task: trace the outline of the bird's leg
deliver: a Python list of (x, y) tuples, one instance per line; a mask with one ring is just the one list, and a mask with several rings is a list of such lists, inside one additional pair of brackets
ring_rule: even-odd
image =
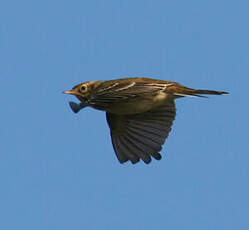
[(79, 111), (85, 107), (87, 106), (83, 103), (80, 103), (78, 104), (74, 102), (70, 101), (72, 102), (69, 102), (69, 104), (71, 108), (74, 113), (78, 113)]

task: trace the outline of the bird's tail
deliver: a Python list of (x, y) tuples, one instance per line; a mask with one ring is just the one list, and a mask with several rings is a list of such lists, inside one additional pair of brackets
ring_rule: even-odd
[(179, 85), (174, 87), (173, 94), (178, 97), (192, 96), (193, 97), (206, 97), (202, 95), (216, 95), (229, 94), (228, 92), (222, 91), (207, 90), (195, 89), (190, 88)]

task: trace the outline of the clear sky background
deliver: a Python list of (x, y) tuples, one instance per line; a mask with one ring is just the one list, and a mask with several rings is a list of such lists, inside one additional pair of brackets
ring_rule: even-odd
[[(248, 139), (249, 117), (248, 87), (249, 83), (249, 2), (241, 0), (234, 1), (220, 0), (201, 1), (197, 0), (156, 1), (125, 0), (75, 0), (69, 1), (59, 0), (27, 1), (8, 0), (0, 2), (0, 80), (1, 84), (0, 171), (0, 229), (9, 230), (23, 229), (27, 230), (110, 229), (171, 229), (209, 230), (214, 229), (249, 229), (249, 143)], [(148, 166), (141, 162), (135, 165), (129, 163), (120, 165), (114, 154), (104, 113), (88, 108), (74, 115), (68, 106), (68, 101), (78, 101), (71, 96), (63, 95), (62, 91), (71, 89), (77, 83), (92, 80), (103, 80), (137, 76), (143, 76), (179, 82), (190, 87), (230, 91), (231, 95), (215, 96), (208, 98), (186, 98), (177, 100), (177, 116), (172, 131), (163, 148), (161, 161), (153, 160)]]

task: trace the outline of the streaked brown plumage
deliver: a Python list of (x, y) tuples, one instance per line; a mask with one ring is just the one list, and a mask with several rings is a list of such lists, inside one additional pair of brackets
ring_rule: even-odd
[(112, 142), (115, 152), (121, 164), (129, 160), (133, 163), (137, 163), (141, 159), (146, 163), (150, 163), (151, 156), (158, 160), (161, 159), (160, 151), (165, 140), (168, 136), (176, 114), (174, 99), (187, 96), (200, 97), (204, 94), (216, 95), (229, 94), (223, 91), (203, 90), (197, 90), (186, 87), (176, 82), (166, 81), (147, 78), (125, 78), (123, 79), (104, 81), (95, 81), (85, 82), (77, 85), (71, 90), (63, 93), (75, 95), (81, 102), (79, 105), (74, 102), (70, 102), (70, 106), (75, 113), (79, 112), (83, 108), (87, 106), (100, 110), (106, 111), (106, 115), (111, 134)]

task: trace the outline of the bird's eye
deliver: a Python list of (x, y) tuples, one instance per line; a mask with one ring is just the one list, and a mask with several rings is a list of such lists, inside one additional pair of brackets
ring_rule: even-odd
[(80, 88), (81, 93), (82, 92), (86, 92), (87, 88), (87, 86), (86, 85), (82, 85)]

